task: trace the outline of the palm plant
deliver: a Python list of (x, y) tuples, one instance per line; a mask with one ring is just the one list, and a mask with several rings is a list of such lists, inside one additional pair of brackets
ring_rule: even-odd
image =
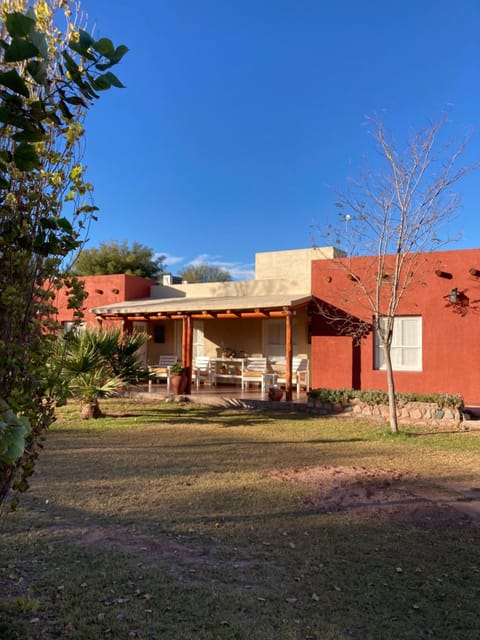
[(58, 343), (56, 362), (60, 371), (58, 388), (64, 397), (74, 397), (82, 402), (81, 414), (82, 418), (96, 418), (102, 415), (99, 405), (99, 399), (113, 396), (126, 384), (133, 384), (148, 379), (148, 369), (136, 359), (136, 352), (149, 338), (148, 334), (136, 332), (129, 334), (123, 334), (118, 330), (89, 330), (82, 332), (69, 332)]

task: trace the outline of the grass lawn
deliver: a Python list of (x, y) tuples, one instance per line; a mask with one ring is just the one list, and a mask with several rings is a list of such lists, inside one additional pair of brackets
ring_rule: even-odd
[(398, 437), (389, 436), (384, 425), (353, 420), (227, 410), (191, 405), (184, 406), (141, 400), (112, 400), (102, 403), (107, 417), (94, 421), (79, 421), (76, 405), (64, 407), (48, 437), (28, 493), (22, 496), (19, 510), (3, 520), (0, 547), (0, 639), (15, 640), (66, 638), (79, 639), (210, 640), (405, 639), (478, 640), (480, 636), (480, 521), (466, 490), (480, 489), (480, 431), (438, 432), (425, 427), (408, 428)]

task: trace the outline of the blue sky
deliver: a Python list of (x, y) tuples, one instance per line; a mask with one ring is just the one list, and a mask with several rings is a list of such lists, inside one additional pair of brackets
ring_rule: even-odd
[[(237, 279), (252, 278), (255, 252), (311, 247), (313, 234), (335, 215), (335, 190), (346, 190), (349, 178), (357, 176), (366, 156), (375, 158), (364, 116), (379, 112), (398, 140), (405, 139), (410, 128), (421, 129), (448, 107), (451, 114), (447, 132), (456, 138), (473, 131), (474, 136), (465, 155), (465, 163), (480, 159), (480, 0), (342, 0), (114, 0), (82, 0), (82, 4), (97, 35), (111, 37), (115, 44), (125, 43), (131, 50), (115, 71), (127, 88), (104, 93), (87, 117), (87, 142), (84, 160), (95, 189), (95, 203), (100, 207), (99, 221), (91, 226), (87, 248), (112, 240), (142, 243), (167, 256), (166, 263), (173, 273), (186, 264), (199, 259), (228, 269)], [(478, 219), (480, 174), (470, 174), (456, 189), (463, 197), (463, 210), (455, 228), (462, 238), (450, 248), (480, 246)]]

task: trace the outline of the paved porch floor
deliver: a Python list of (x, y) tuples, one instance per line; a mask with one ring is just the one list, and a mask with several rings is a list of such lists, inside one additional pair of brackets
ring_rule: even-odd
[[(250, 386), (247, 391), (243, 391), (240, 385), (229, 385), (218, 385), (214, 386), (200, 385), (198, 391), (193, 385), (191, 393), (188, 396), (192, 402), (196, 402), (218, 406), (260, 406), (263, 402), (278, 405), (307, 405), (307, 395), (305, 390), (301, 390), (299, 395), (294, 389), (292, 396), (292, 402), (285, 402), (285, 393), (281, 401), (273, 403), (268, 399), (268, 393), (262, 394), (261, 389)], [(172, 395), (166, 389), (166, 382), (153, 383), (149, 391), (148, 385), (139, 385), (130, 390), (133, 394), (152, 399), (165, 399)]]

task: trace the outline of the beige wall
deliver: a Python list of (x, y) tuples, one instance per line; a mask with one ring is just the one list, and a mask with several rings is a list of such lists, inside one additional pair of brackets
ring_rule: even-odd
[(270, 295), (287, 291), (291, 293), (299, 293), (311, 292), (311, 260), (326, 259), (344, 255), (342, 251), (333, 247), (321, 247), (295, 250), (257, 253), (255, 264), (255, 280), (211, 283), (192, 283), (173, 285), (156, 285), (151, 287), (151, 297), (156, 298), (173, 298), (177, 297), (200, 298), (207, 297)]
[(249, 354), (262, 352), (262, 319), (217, 319), (215, 320), (206, 320), (204, 326), (205, 332), (204, 355), (212, 357), (217, 357), (217, 349), (221, 347), (228, 347), (233, 349), (238, 352), (243, 351)]
[(262, 252), (256, 254), (255, 265), (255, 276), (256, 280), (263, 280), (283, 278), (296, 278), (300, 280), (306, 289), (310, 290), (311, 278), (311, 260), (328, 259), (345, 255), (342, 251), (333, 247), (319, 247), (317, 248), (311, 248), (294, 250)]
[(168, 286), (162, 285), (156, 285), (151, 288), (151, 294), (152, 298), (178, 298), (182, 297), (195, 298), (224, 297), (243, 297), (282, 294), (286, 292), (294, 294), (299, 293), (304, 294), (310, 291), (309, 279), (307, 283), (301, 278), (289, 277), (291, 278), (278, 278), (274, 280), (262, 280), (225, 282), (209, 283), (193, 283)]
[[(267, 337), (267, 326), (271, 319), (227, 319), (223, 320), (206, 320), (204, 324), (205, 337), (204, 342), (204, 356), (217, 357), (219, 347), (228, 347), (233, 349), (237, 352), (243, 351), (250, 355), (255, 354), (272, 355), (268, 352)], [(310, 348), (308, 341), (308, 318), (304, 309), (297, 313), (293, 320), (294, 333), (296, 340), (294, 347), (294, 355), (303, 354), (309, 356)], [(284, 323), (283, 319), (275, 321)]]
[[(151, 365), (156, 365), (158, 363), (160, 355), (177, 355), (180, 360), (181, 352), (179, 354), (177, 348), (179, 333), (181, 337), (182, 327), (182, 321), (174, 321), (170, 320), (154, 324), (153, 322), (148, 323), (148, 332), (151, 337), (147, 344), (147, 363)], [(160, 324), (164, 326), (165, 338), (165, 343), (155, 343), (154, 337), (155, 333), (155, 329), (154, 328), (156, 324)]]

